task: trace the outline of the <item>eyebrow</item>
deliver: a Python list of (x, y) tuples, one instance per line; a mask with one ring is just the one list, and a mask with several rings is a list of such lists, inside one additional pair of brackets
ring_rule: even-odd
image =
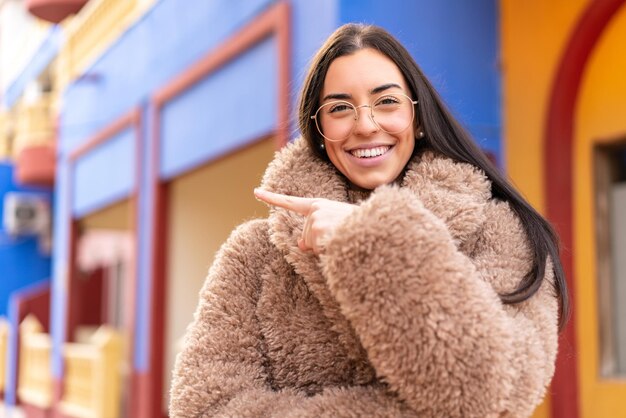
[(401, 86), (395, 83), (388, 83), (383, 85), (376, 87), (370, 91), (370, 94), (376, 94), (389, 89), (391, 88), (395, 88), (402, 89)]
[[(375, 94), (382, 92), (391, 88), (395, 88), (402, 89), (401, 86), (395, 83), (387, 83), (374, 88), (369, 91), (370, 95)], [(332, 93), (325, 96), (322, 100), (322, 102), (330, 99), (339, 100), (344, 100), (351, 99), (352, 95), (345, 93)]]

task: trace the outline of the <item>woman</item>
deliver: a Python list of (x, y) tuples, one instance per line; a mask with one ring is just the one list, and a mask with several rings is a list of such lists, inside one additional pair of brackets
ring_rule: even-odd
[(218, 255), (201, 294), (200, 303), (176, 363), (171, 402), (171, 417), (235, 416), (240, 417), (528, 417), (540, 402), (554, 372), (559, 316), (562, 325), (567, 314), (568, 300), (555, 237), (550, 227), (497, 172), (447, 110), (408, 52), (384, 30), (372, 26), (344, 25), (331, 36), (315, 57), (304, 85), (299, 111), (300, 138), (277, 154), (255, 195), (272, 206), (269, 218), (246, 223), (235, 230)]

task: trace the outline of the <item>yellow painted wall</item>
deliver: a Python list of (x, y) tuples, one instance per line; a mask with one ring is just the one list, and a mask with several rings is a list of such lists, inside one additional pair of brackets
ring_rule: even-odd
[(168, 231), (167, 309), (167, 323), (164, 372), (165, 376), (163, 403), (164, 411), (167, 405), (170, 378), (178, 342), (192, 318), (198, 302), (198, 294), (216, 252), (230, 234), (234, 227), (249, 219), (267, 217), (268, 213), (267, 207), (256, 200), (253, 195), (253, 189), (259, 185), (263, 174), (274, 153), (275, 147), (272, 137), (174, 180), (170, 186), (170, 199), (169, 204), (170, 216)]
[[(528, 0), (524, 1), (512, 0), (500, 0), (503, 127), (503, 145), (507, 173), (517, 187), (533, 206), (543, 213), (545, 209), (543, 157), (543, 135), (553, 76), (570, 33), (588, 0)], [(532, 418), (550, 418), (550, 399), (549, 394)]]
[(602, 380), (599, 376), (599, 348), (597, 290), (595, 219), (592, 153), (594, 144), (611, 142), (619, 138), (626, 140), (626, 6), (622, 6), (608, 26), (590, 58), (583, 78), (576, 110), (574, 154), (574, 217), (575, 221), (574, 238), (574, 263), (576, 282), (576, 295), (575, 301), (577, 320), (581, 407), (582, 417), (604, 418), (626, 417), (626, 380), (618, 381)]
[(544, 208), (543, 183), (543, 161), (542, 138), (545, 125), (545, 118), (553, 75), (560, 58), (561, 52), (573, 26), (588, 0), (501, 0), (501, 38), (503, 110), (503, 143), (508, 174), (534, 207), (543, 212)]
[(125, 230), (130, 230), (132, 226), (132, 210), (131, 200), (125, 199), (86, 216), (80, 220), (80, 226), (84, 229), (102, 229)]

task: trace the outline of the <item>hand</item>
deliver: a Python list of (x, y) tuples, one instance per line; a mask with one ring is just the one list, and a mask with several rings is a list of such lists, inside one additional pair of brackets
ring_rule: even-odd
[(298, 241), (298, 247), (304, 251), (312, 251), (316, 254), (323, 253), (327, 239), (337, 226), (349, 215), (354, 211), (357, 205), (334, 201), (322, 198), (307, 198), (278, 194), (257, 188), (254, 191), (256, 198), (271, 205), (280, 207), (297, 213), (305, 216), (305, 221), (301, 237)]

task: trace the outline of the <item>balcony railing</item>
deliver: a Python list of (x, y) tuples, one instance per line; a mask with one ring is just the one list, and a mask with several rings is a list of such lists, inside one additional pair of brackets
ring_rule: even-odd
[(4, 112), (0, 111), (0, 160), (5, 159), (9, 159), (12, 155), (12, 150), (13, 146), (12, 141), (12, 120), (11, 116), (8, 112)]
[(5, 391), (6, 363), (9, 327), (8, 322), (4, 318), (0, 318), (0, 393)]
[(49, 94), (43, 94), (37, 101), (30, 103), (20, 102), (17, 107), (15, 126), (15, 134), (13, 146), (13, 154), (16, 158), (22, 150), (27, 147), (43, 145), (52, 145), (54, 138), (54, 132), (53, 117), (51, 109), (52, 96)]
[(22, 101), (17, 104), (15, 111), (15, 129), (10, 146), (9, 155), (16, 163), (16, 170), (15, 175), (18, 182), (24, 185), (35, 185), (51, 187), (54, 183), (55, 167), (55, 149), (54, 113), (51, 106), (54, 100), (54, 93), (47, 93), (39, 97), (36, 101), (28, 102)]
[(51, 341), (49, 334), (43, 332), (43, 327), (34, 315), (28, 315), (20, 325), (20, 349), (18, 395), (21, 401), (43, 409), (49, 409), (52, 403), (52, 379), (50, 367)]
[(63, 397), (60, 406), (61, 410), (65, 415), (80, 418), (118, 418), (120, 409), (122, 377), (121, 373), (122, 357), (122, 349), (121, 336), (110, 327), (102, 326), (94, 333), (89, 344), (67, 343), (64, 348), (65, 371)]

